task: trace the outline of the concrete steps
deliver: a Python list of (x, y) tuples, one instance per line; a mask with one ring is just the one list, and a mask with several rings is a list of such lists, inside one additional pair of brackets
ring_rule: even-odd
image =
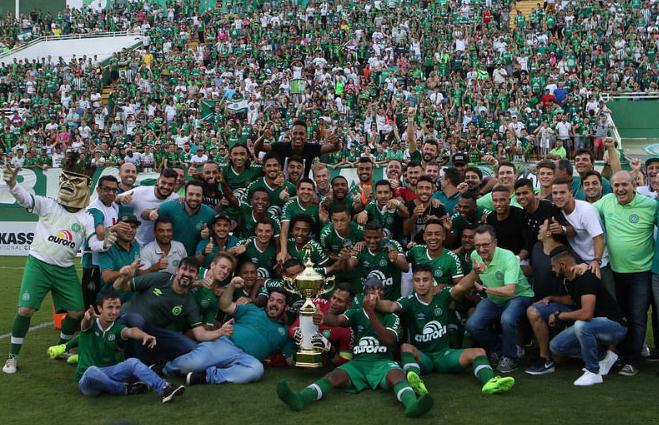
[(520, 0), (515, 3), (511, 9), (509, 24), (510, 29), (516, 29), (516, 23), (517, 11), (519, 11), (527, 18), (528, 18), (538, 2), (533, 0)]

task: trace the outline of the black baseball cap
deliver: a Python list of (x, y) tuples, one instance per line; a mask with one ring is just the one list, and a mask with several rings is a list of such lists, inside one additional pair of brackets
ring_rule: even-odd
[(215, 224), (217, 221), (222, 219), (227, 220), (230, 224), (232, 220), (227, 213), (223, 212), (219, 212), (221, 213), (216, 214), (211, 221), (211, 225)]
[(379, 289), (383, 287), (383, 284), (381, 280), (375, 276), (370, 275), (372, 276), (367, 277), (363, 284), (364, 290), (371, 289)]
[(466, 160), (466, 156), (462, 153), (457, 153), (453, 155), (452, 160), (453, 165), (455, 165), (460, 164), (465, 165), (467, 161)]
[(120, 217), (118, 221), (121, 222), (134, 223), (139, 226), (141, 223), (138, 219), (134, 214), (125, 214)]

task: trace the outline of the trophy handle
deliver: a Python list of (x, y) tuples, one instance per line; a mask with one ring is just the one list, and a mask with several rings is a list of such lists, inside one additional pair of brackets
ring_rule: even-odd
[(325, 282), (323, 286), (319, 289), (315, 297), (319, 297), (334, 290), (335, 286), (335, 276), (333, 275), (325, 278)]
[(289, 277), (283, 277), (283, 280), (284, 284), (283, 289), (289, 293), (297, 295), (301, 297), (303, 296), (299, 290), (294, 286), (294, 280)]

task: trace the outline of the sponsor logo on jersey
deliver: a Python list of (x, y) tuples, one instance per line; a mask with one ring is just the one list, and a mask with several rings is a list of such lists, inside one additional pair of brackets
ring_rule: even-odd
[(49, 241), (63, 246), (68, 247), (75, 249), (76, 245), (73, 239), (73, 234), (68, 230), (62, 230), (53, 235), (50, 236), (46, 239)]
[(415, 336), (415, 342), (427, 342), (439, 339), (447, 333), (446, 327), (437, 321), (432, 321), (427, 323), (424, 327), (421, 334)]
[(179, 316), (182, 312), (183, 308), (182, 305), (177, 305), (172, 308), (171, 312), (173, 316)]
[(162, 291), (158, 288), (154, 288), (152, 292), (155, 296), (160, 296), (162, 295)]
[(107, 340), (111, 342), (115, 340), (115, 336), (114, 334), (110, 334), (110, 336), (109, 334)]
[(378, 340), (373, 337), (367, 336), (360, 339), (358, 345), (355, 346), (353, 350), (354, 354), (362, 354), (366, 353), (370, 354), (385, 353), (387, 352), (387, 346), (381, 346)]
[(382, 282), (383, 286), (389, 286), (393, 285), (393, 277), (387, 278), (383, 272), (377, 269), (375, 270), (370, 271), (364, 280), (365, 280), (371, 277), (375, 277), (376, 278)]

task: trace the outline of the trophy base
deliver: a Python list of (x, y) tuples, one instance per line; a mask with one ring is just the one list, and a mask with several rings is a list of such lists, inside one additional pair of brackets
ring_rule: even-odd
[(322, 353), (313, 351), (308, 351), (300, 351), (295, 354), (295, 366), (299, 367), (312, 368), (317, 368), (322, 367)]

